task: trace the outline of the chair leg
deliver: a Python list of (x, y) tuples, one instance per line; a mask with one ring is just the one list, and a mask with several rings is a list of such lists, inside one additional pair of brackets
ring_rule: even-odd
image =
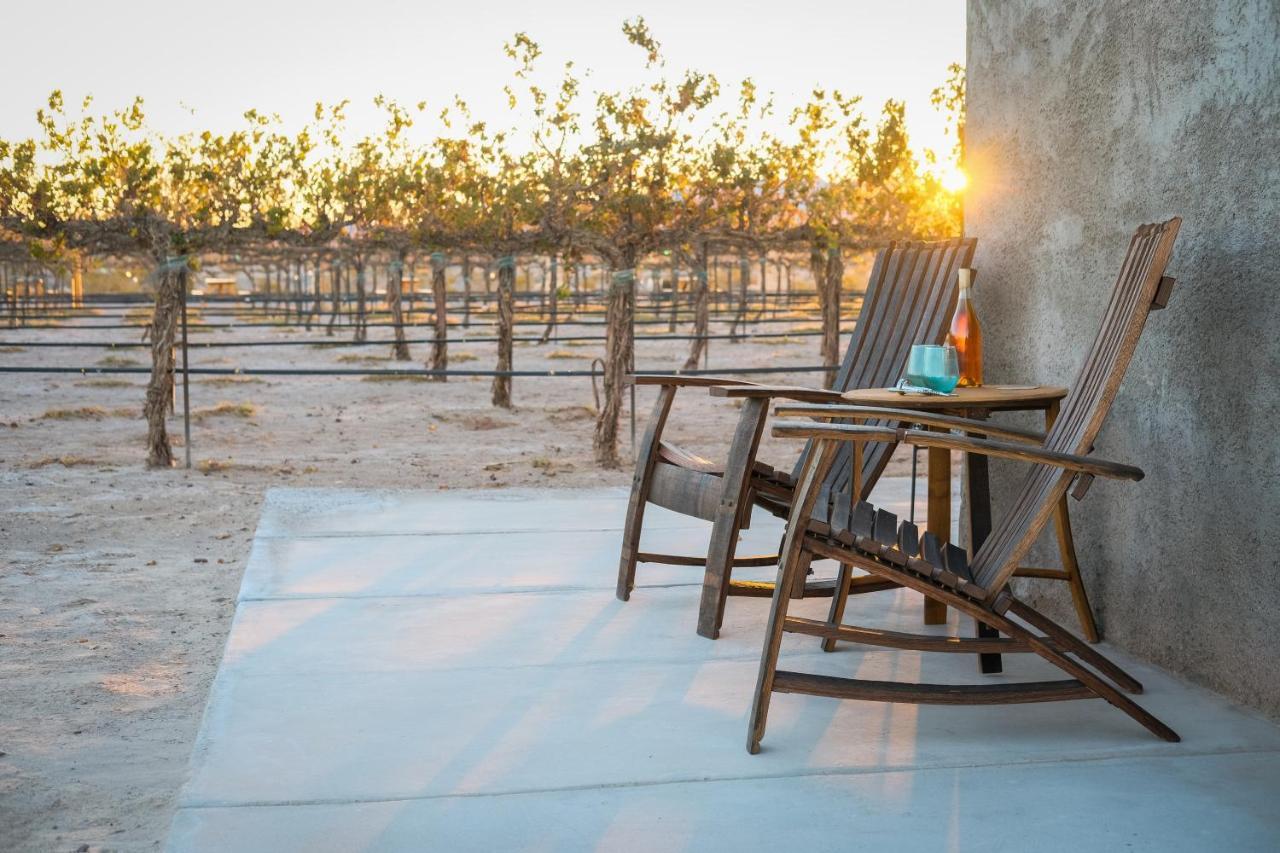
[(676, 386), (660, 386), (659, 394), (644, 435), (637, 449), (636, 467), (625, 520), (619, 566), (616, 595), (619, 600), (627, 601), (633, 588), (644, 514), (659, 449), (661, 436), (676, 392)]
[(1075, 610), (1085, 639), (1090, 643), (1099, 643), (1100, 635), (1081, 575), (1076, 555), (1070, 521), (1066, 495), (1059, 500), (1054, 512), (1055, 530), (1063, 569), (1067, 575)]
[(1061, 648), (1074, 654), (1086, 663), (1105, 675), (1121, 688), (1133, 693), (1143, 693), (1142, 684), (1087, 643), (1082, 641), (1066, 629), (1017, 599), (1013, 599), (1009, 610), (1058, 643)]
[(813, 560), (813, 555), (807, 552), (803, 552), (801, 559), (801, 567), (795, 574), (792, 580), (792, 584), (789, 594), (792, 599), (800, 599), (804, 598), (808, 584), (808, 577), (810, 573)]
[(718, 638), (730, 585), (732, 566), (750, 485), (750, 474), (768, 413), (768, 399), (750, 398), (745, 401), (730, 447), (722, 482), (722, 493), (709, 546), (699, 611), (697, 634), (712, 639)]
[(1044, 642), (1043, 638), (1011, 622), (1013, 635), (1025, 640), (1037, 654), (1077, 679), (1101, 698), (1128, 715), (1158, 737), (1169, 742), (1180, 742), (1180, 736), (1170, 728), (1116, 688), (1089, 669)]
[(740, 531), (736, 512), (722, 504), (714, 522), (707, 558), (699, 610), (697, 633), (710, 639), (717, 639), (722, 622), (732, 579), (732, 569)]
[(749, 726), (748, 751), (752, 754), (758, 753), (760, 743), (764, 735), (784, 626), (790, 601), (787, 591), (804, 561), (798, 552), (801, 537), (796, 537), (794, 551), (784, 555), (777, 578), (772, 601)]
[(758, 753), (765, 730), (786, 616), (790, 601), (789, 592), (797, 572), (803, 572), (808, 563), (803, 546), (806, 525), (818, 496), (820, 484), (830, 469), (837, 445), (833, 442), (817, 442), (802, 469), (781, 553), (753, 702), (749, 723), (747, 747), (749, 754)]
[[(842, 622), (848, 598), (852, 572), (850, 564), (840, 563), (827, 623), (830, 627), (838, 627)], [(832, 637), (822, 639), (821, 647), (824, 652), (833, 652), (836, 647), (836, 639)]]
[[(1174, 731), (1089, 668), (1074, 660), (1047, 641), (1055, 641), (1067, 646), (1097, 669), (1122, 684), (1131, 683), (1140, 691), (1141, 685), (1119, 667), (1090, 647), (1072, 637), (1069, 632), (1018, 599), (1008, 597), (1008, 610), (1041, 630), (1046, 630), (1047, 636), (1041, 636), (991, 608), (974, 604), (954, 595), (949, 603), (979, 620), (984, 621), (1011, 637), (1025, 642), (1033, 651), (1083, 684), (1098, 696), (1125, 713), (1161, 739), (1177, 743), (1181, 739)], [(926, 596), (944, 598), (932, 589), (922, 589)]]

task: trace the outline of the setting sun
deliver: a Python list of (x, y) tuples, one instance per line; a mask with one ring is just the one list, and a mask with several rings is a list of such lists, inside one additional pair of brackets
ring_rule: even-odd
[(945, 190), (954, 193), (958, 193), (967, 188), (969, 181), (967, 174), (960, 168), (956, 166), (948, 166), (939, 171), (939, 180)]

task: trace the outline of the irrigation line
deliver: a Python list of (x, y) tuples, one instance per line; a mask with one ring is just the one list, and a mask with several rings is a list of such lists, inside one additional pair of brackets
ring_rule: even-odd
[[(302, 326), (307, 325), (328, 326), (330, 319), (351, 315), (350, 311), (299, 312), (287, 305), (231, 305), (228, 310), (198, 306), (202, 315), (222, 317), (264, 317), (262, 321), (220, 325)], [(763, 316), (770, 306), (768, 301), (749, 300), (746, 305), (736, 300), (713, 300), (708, 307), (713, 313), (712, 322), (795, 322), (819, 320), (821, 315), (815, 302), (812, 316), (767, 318)], [(24, 320), (124, 319), (134, 312), (107, 312), (87, 305), (80, 308), (53, 308), (41, 313), (25, 311), (20, 315)], [(696, 302), (681, 302), (674, 305), (665, 301), (653, 301), (645, 305), (637, 304), (636, 311), (652, 313), (666, 313), (664, 317), (637, 323), (671, 323), (671, 309), (675, 306), (677, 322), (686, 323), (695, 321)], [(538, 319), (517, 322), (544, 324), (549, 321), (550, 310), (547, 304), (537, 299), (515, 304), (516, 313), (537, 315)], [(571, 325), (575, 314), (604, 315), (605, 302), (587, 301), (571, 304), (567, 320), (557, 321), (556, 325)], [(470, 310), (471, 301), (451, 299), (446, 306), (451, 310), (463, 310), (468, 317), (496, 317), (496, 310)], [(433, 314), (434, 304), (424, 300), (403, 309), (405, 314)], [(372, 307), (361, 313), (365, 318), (394, 316), (389, 309)], [(865, 298), (865, 291), (852, 291), (847, 295)], [(284, 316), (281, 320), (269, 321), (264, 319), (271, 315)], [(334, 322), (334, 327), (347, 327), (355, 324)], [(3, 311), (12, 318), (20, 316), (11, 311)], [(756, 312), (757, 318), (753, 320), (745, 315)], [(482, 305), (494, 300), (479, 300)], [(146, 308), (151, 303), (136, 303)], [(811, 296), (803, 302), (814, 302)], [(787, 308), (790, 313), (797, 309)]]
[[(55, 324), (34, 326), (24, 324), (10, 327), (8, 331), (101, 329), (105, 330), (134, 329), (145, 329), (150, 325), (146, 323), (107, 324), (87, 323), (82, 325)], [(305, 323), (280, 321), (276, 322), (214, 323), (194, 323), (189, 327), (193, 330), (271, 328), (303, 328)], [(749, 319), (744, 322), (739, 318), (730, 317), (724, 318), (710, 317), (708, 323), (734, 324), (741, 322), (745, 326), (819, 322), (820, 318), (765, 318)], [(603, 326), (608, 324), (604, 319), (568, 320), (560, 322), (557, 326)], [(545, 327), (548, 323), (543, 320), (514, 320), (512, 326), (532, 326)], [(669, 326), (668, 319), (636, 321), (636, 326)], [(434, 328), (434, 322), (406, 322), (399, 325), (403, 328)], [(390, 322), (369, 322), (364, 324), (366, 328), (395, 328), (397, 324)], [(334, 324), (333, 329), (355, 329), (355, 324)], [(481, 327), (498, 325), (491, 322), (473, 322), (466, 325)], [(841, 315), (842, 322), (855, 320), (856, 314)], [(316, 323), (312, 326), (317, 330), (330, 328), (324, 323)], [(692, 321), (681, 321), (686, 324)]]
[[(247, 304), (243, 302), (197, 302), (191, 306), (206, 314), (232, 316), (252, 316), (264, 314), (289, 314), (301, 321), (320, 321), (336, 314), (348, 314), (359, 302), (328, 304), (322, 310), (299, 310), (292, 305), (274, 301), (269, 304)], [(49, 305), (31, 306), (23, 313), (29, 316), (124, 316), (152, 309), (152, 302), (137, 302), (133, 304), (101, 304), (94, 305), (68, 306)], [(699, 303), (695, 301), (651, 300), (637, 303), (635, 308), (644, 311), (663, 311), (669, 315), (674, 308), (677, 315), (694, 313)], [(758, 311), (777, 307), (796, 310), (795, 305), (818, 308), (818, 302), (811, 296), (802, 300), (793, 300), (786, 306), (769, 301), (747, 300), (745, 309)], [(571, 313), (592, 309), (603, 310), (607, 302), (600, 300), (561, 301), (556, 304)], [(741, 314), (745, 307), (740, 300), (712, 300), (707, 303), (711, 310)], [(526, 310), (537, 310), (550, 315), (550, 302), (541, 300), (516, 300), (516, 306)], [(468, 306), (493, 304), (493, 298), (467, 301), (450, 299), (444, 304), (448, 309), (461, 310)], [(366, 301), (365, 314), (391, 315), (390, 309), (381, 306), (380, 297)], [(412, 300), (412, 311), (435, 311), (435, 300)], [(864, 296), (864, 291), (845, 291), (853, 296)], [(471, 309), (471, 314), (486, 314), (484, 310)], [(411, 310), (406, 299), (403, 310)], [(12, 302), (5, 302), (6, 307), (13, 307)]]
[[(303, 340), (285, 340), (281, 341), (191, 341), (189, 347), (202, 349), (292, 346), (306, 346), (319, 349), (384, 346), (392, 346), (395, 340), (352, 341)], [(751, 333), (704, 335), (635, 335), (636, 341), (747, 340), (779, 339), (820, 336), (822, 331), (803, 331), (797, 332)], [(34, 342), (0, 341), (0, 347), (47, 348), (94, 348), (115, 349), (146, 348), (151, 345), (147, 342), (68, 341), (40, 341)], [(494, 336), (464, 337), (442, 339), (449, 344), (491, 343), (500, 340)], [(556, 342), (605, 341), (607, 337), (599, 335), (581, 335), (577, 336), (560, 336)], [(543, 343), (542, 336), (512, 336), (513, 342), (530, 343)], [(434, 338), (408, 338), (404, 344), (434, 344), (438, 340)]]
[[(173, 372), (194, 375), (229, 376), (424, 376), (529, 377), (589, 377), (602, 375), (600, 370), (567, 370), (557, 371), (458, 369), (438, 370), (417, 368), (366, 370), (356, 369), (260, 368), (209, 368), (193, 367), (185, 371), (175, 368)], [(683, 376), (722, 375), (728, 376), (782, 373), (815, 372), (833, 369), (824, 365), (678, 370), (639, 370), (638, 375), (679, 375)], [(0, 366), (0, 373), (99, 375), (97, 374), (150, 374), (152, 369), (144, 367), (101, 367), (97, 366), (75, 367)]]
[[(192, 304), (204, 308), (214, 306), (246, 311), (268, 311), (288, 305), (314, 306), (317, 300), (314, 296), (268, 295), (259, 293), (252, 296), (228, 297), (197, 296)], [(109, 308), (150, 307), (154, 301), (151, 295), (134, 299), (108, 299), (86, 296), (78, 306), (65, 301), (43, 303), (42, 309), (67, 312), (91, 312), (100, 307)], [(749, 305), (768, 305), (775, 303), (817, 302), (817, 291), (762, 295), (757, 291), (752, 291), (745, 302)], [(602, 305), (607, 301), (607, 292), (594, 292), (560, 297), (556, 302), (567, 306)], [(457, 292), (448, 294), (449, 305), (462, 305), (492, 301), (497, 293), (473, 293), (469, 296)], [(325, 294), (319, 301), (326, 307), (319, 312), (303, 312), (320, 315), (332, 313), (332, 305), (347, 306), (359, 304), (359, 297), (352, 295), (336, 298)], [(550, 295), (535, 291), (518, 291), (512, 294), (515, 300), (542, 305), (551, 302)], [(637, 306), (672, 308), (672, 300), (666, 295), (641, 294), (643, 301)], [(708, 294), (708, 304), (742, 306), (740, 295)], [(432, 294), (427, 290), (412, 294), (414, 305), (429, 306), (433, 301)], [(683, 294), (674, 302), (678, 308), (696, 306), (696, 299)], [(386, 292), (366, 293), (366, 303), (386, 298)], [(18, 299), (17, 304), (37, 304), (39, 300)], [(407, 303), (411, 294), (405, 293), (401, 296)], [(4, 304), (13, 304), (14, 300), (7, 299)], [(293, 313), (301, 313), (294, 309), (288, 309)]]
[[(273, 302), (272, 304), (222, 303), (195, 302), (191, 305), (203, 314), (214, 316), (252, 316), (275, 313), (292, 315), (302, 321), (309, 317), (315, 322), (320, 322), (335, 313), (331, 307), (318, 311), (299, 311), (287, 304)], [(126, 304), (98, 304), (99, 308), (92, 305), (58, 307), (50, 306), (37, 311), (24, 311), (24, 316), (34, 318), (88, 316), (109, 317), (124, 317), (152, 307), (152, 303), (130, 303), (136, 307), (125, 310)], [(670, 301), (655, 300), (636, 304), (639, 310), (663, 311), (669, 314), (674, 307), (678, 315), (692, 313), (698, 304), (693, 301), (680, 301), (673, 305)], [(592, 300), (573, 303), (559, 301), (556, 306), (569, 309), (569, 313), (590, 308), (603, 308), (605, 302)], [(736, 300), (718, 300), (709, 306), (715, 310), (742, 312), (743, 304)], [(550, 305), (539, 300), (528, 300), (515, 303), (523, 310), (536, 310), (549, 314)], [(495, 301), (491, 299), (465, 301), (451, 299), (446, 303), (448, 308), (460, 310), (468, 305), (475, 304), (485, 305)], [(434, 302), (426, 299), (412, 301), (413, 313), (434, 311)], [(747, 308), (759, 310), (775, 307), (769, 303), (755, 300), (747, 302)], [(373, 307), (365, 310), (365, 315), (391, 315), (391, 311), (385, 308)], [(812, 297), (793, 301), (816, 306), (816, 301)], [(409, 311), (408, 299), (404, 301), (404, 311)], [(494, 313), (472, 310), (473, 314)], [(346, 307), (344, 303), (339, 303), (339, 309)], [(374, 300), (375, 305), (382, 300)]]
[[(335, 299), (329, 294), (318, 300), (323, 307), (318, 311), (314, 310), (317, 300), (313, 295), (300, 298), (259, 293), (252, 297), (226, 298), (196, 296), (192, 302), (203, 310), (262, 311), (283, 310), (296, 314), (320, 316), (333, 313), (333, 307), (358, 306), (360, 299), (354, 295)], [(17, 300), (18, 306), (30, 304), (44, 310), (70, 313), (95, 311), (108, 308), (121, 309), (147, 308), (153, 306), (153, 296), (144, 299), (128, 300), (85, 299), (77, 306), (65, 301), (41, 303), (37, 300)], [(744, 302), (749, 306), (818, 301), (818, 293), (814, 291), (779, 295), (771, 293), (762, 298), (758, 292), (752, 292)], [(683, 294), (674, 301), (667, 295), (641, 294), (637, 307), (696, 307), (697, 298)], [(574, 308), (586, 305), (603, 305), (607, 303), (607, 291), (558, 298), (556, 304)], [(495, 300), (497, 293), (472, 293), (469, 298), (465, 294), (455, 292), (448, 294), (447, 305), (483, 304)], [(521, 291), (513, 294), (513, 298), (518, 304), (543, 306), (551, 303), (550, 294)], [(739, 295), (708, 294), (710, 305), (741, 307), (744, 303)], [(430, 307), (434, 302), (433, 294), (427, 290), (412, 294), (404, 293), (402, 299), (417, 306)], [(375, 306), (387, 298), (387, 293), (380, 291), (365, 295), (365, 302)], [(5, 299), (3, 304), (14, 305), (14, 299)], [(369, 309), (386, 312), (390, 309), (373, 307)]]
[[(203, 295), (193, 296), (193, 304), (227, 306), (241, 306), (259, 308), (269, 305), (291, 304), (314, 305), (317, 300), (313, 294), (303, 296), (257, 292), (234, 297)], [(90, 310), (95, 306), (116, 307), (151, 306), (154, 296), (146, 295), (135, 298), (107, 298), (87, 294), (78, 305), (73, 305), (65, 298), (59, 301), (45, 300), (44, 304), (64, 310)], [(817, 291), (797, 291), (780, 295), (770, 292), (762, 299), (758, 289), (748, 293), (747, 303), (817, 300)], [(598, 302), (606, 302), (607, 291), (593, 291), (559, 297), (560, 304)], [(319, 300), (323, 305), (359, 303), (356, 295), (341, 296), (336, 299), (330, 294), (324, 294)], [(722, 291), (707, 295), (710, 302), (740, 304), (742, 300), (738, 294), (727, 295)], [(638, 293), (646, 303), (671, 305), (671, 300), (668, 294)], [(544, 293), (536, 291), (514, 291), (513, 297), (520, 300), (542, 302)], [(488, 293), (473, 290), (469, 298), (470, 302), (482, 302), (493, 299), (497, 295), (495, 290)], [(415, 302), (427, 303), (434, 297), (429, 289), (414, 292)], [(459, 291), (451, 291), (448, 295), (449, 303), (466, 303), (469, 297)], [(366, 292), (366, 302), (386, 297), (386, 291)], [(684, 292), (676, 301), (681, 304), (693, 304), (695, 299)], [(18, 298), (17, 302), (34, 304), (42, 300)], [(551, 302), (550, 293), (545, 293), (545, 302)], [(401, 295), (407, 300), (410, 294), (406, 292)], [(4, 301), (11, 304), (14, 299), (10, 298)]]

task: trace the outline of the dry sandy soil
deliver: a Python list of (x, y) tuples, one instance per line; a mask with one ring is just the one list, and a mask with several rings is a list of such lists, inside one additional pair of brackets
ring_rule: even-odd
[[(142, 376), (0, 374), (0, 826), (0, 851), (151, 850), (161, 846), (229, 624), (264, 490), (273, 486), (396, 487), (426, 489), (626, 485), (629, 472), (599, 470), (591, 461), (592, 395), (589, 378), (516, 379), (513, 412), (491, 407), (488, 379), (370, 382), (357, 377), (192, 380), (193, 454), (198, 470), (147, 471), (143, 467)], [(276, 346), (259, 348), (194, 351), (193, 366), (387, 367), (385, 346), (350, 349)], [(733, 405), (689, 390), (678, 401), (668, 434), (709, 456), (720, 454), (737, 414)], [(787, 341), (711, 342), (711, 367), (815, 364), (819, 339), (798, 337)], [(517, 345), (516, 368), (586, 368), (602, 346)], [(27, 348), (0, 354), (4, 365), (93, 365), (104, 350)], [(10, 345), (38, 341), (133, 339), (133, 331), (0, 330), (0, 340)], [(640, 342), (636, 363), (643, 369), (663, 370), (682, 363), (687, 342)], [(252, 330), (203, 332), (198, 340), (326, 340), (322, 332)], [(452, 344), (456, 368), (493, 365), (496, 353), (492, 344)], [(763, 458), (789, 465), (798, 448), (767, 438)], [(814, 384), (817, 373), (764, 376), (765, 382)], [(638, 400), (641, 427), (652, 397), (642, 390)], [(146, 359), (146, 350), (123, 350), (116, 357)], [(427, 357), (427, 346), (414, 347), (415, 362)], [(181, 418), (170, 421), (180, 443)]]

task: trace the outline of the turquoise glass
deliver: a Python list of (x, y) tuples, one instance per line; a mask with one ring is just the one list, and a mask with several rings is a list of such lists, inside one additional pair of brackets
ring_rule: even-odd
[(958, 360), (955, 348), (950, 346), (930, 345), (913, 345), (910, 351), (907, 367), (907, 380), (912, 384), (926, 387), (938, 392), (949, 393), (954, 390), (959, 380)]

